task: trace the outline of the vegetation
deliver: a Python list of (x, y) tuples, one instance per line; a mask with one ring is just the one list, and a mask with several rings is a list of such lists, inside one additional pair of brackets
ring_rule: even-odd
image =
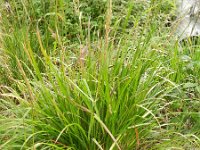
[[(15, 0), (8, 2), (1, 2), (0, 35), (0, 143), (0, 149), (10, 150), (15, 149), (71, 149), (83, 150), (110, 149), (131, 150), (136, 149), (144, 150), (148, 149), (157, 150), (167, 149), (171, 150), (185, 149), (199, 149), (200, 145), (200, 64), (200, 54), (199, 47), (200, 43), (197, 38), (194, 44), (192, 39), (182, 44), (177, 41), (174, 33), (176, 25), (174, 21), (168, 22), (169, 18), (173, 18), (175, 10), (175, 3), (169, 0), (154, 0), (150, 1), (132, 0), (123, 1), (113, 0), (53, 0), (49, 1), (39, 0)], [(173, 26), (168, 27), (169, 23)]]

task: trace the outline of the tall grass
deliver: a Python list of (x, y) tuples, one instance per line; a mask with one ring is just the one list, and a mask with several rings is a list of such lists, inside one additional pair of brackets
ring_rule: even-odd
[[(165, 27), (164, 23), (171, 9), (172, 5), (165, 10), (163, 7), (170, 3), (160, 1), (151, 3), (137, 1), (120, 4), (116, 1), (101, 2), (97, 3), (84, 1), (65, 1), (59, 0), (49, 2), (39, 1), (14, 1), (10, 3), (11, 9), (6, 17), (2, 19), (1, 46), (3, 56), (0, 71), (5, 74), (0, 77), (1, 84), (0, 89), (0, 149), (102, 149), (188, 149), (200, 147), (199, 111), (199, 107), (194, 107), (199, 104), (198, 52), (192, 51), (188, 57), (188, 46), (181, 52), (179, 45), (172, 41), (176, 38), (171, 36), (169, 28)], [(122, 6), (128, 6), (124, 13), (117, 13)], [(89, 4), (96, 7), (93, 11), (84, 8)], [(136, 16), (138, 10), (143, 10), (142, 14)], [(191, 62), (195, 69), (188, 68)], [(71, 26), (75, 26), (75, 30), (71, 30)], [(102, 17), (105, 21), (102, 26)], [(99, 16), (94, 15), (95, 10)], [(6, 10), (1, 10), (4, 15)], [(195, 106), (190, 106), (195, 103)]]

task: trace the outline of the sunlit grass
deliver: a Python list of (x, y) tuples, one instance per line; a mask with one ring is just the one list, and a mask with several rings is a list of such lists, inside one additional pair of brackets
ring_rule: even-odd
[[(11, 10), (1, 9), (2, 14), (8, 11), (6, 17), (2, 19), (1, 26), (1, 62), (0, 91), (0, 149), (102, 149), (131, 149), (194, 149), (200, 147), (199, 108), (199, 69), (198, 50), (188, 43), (182, 47), (177, 43), (169, 28), (165, 27), (165, 21), (170, 13), (173, 6), (170, 2), (169, 7), (163, 8), (167, 2), (143, 2), (143, 6), (138, 1), (121, 5), (129, 6), (122, 14), (116, 12), (120, 7), (119, 3), (110, 1), (100, 3), (107, 9), (99, 9), (100, 17), (88, 19), (78, 8), (84, 6), (80, 1), (73, 1), (70, 5), (62, 0), (48, 3), (39, 0), (28, 3), (21, 1), (10, 2)], [(76, 26), (77, 31), (69, 31), (64, 34), (64, 30), (71, 26), (71, 20), (66, 20), (65, 12), (74, 8), (75, 18), (71, 18)], [(102, 24), (103, 17), (105, 28), (101, 26), (94, 27), (96, 23)], [(139, 16), (135, 10), (143, 10)], [(95, 12), (98, 5), (91, 2), (95, 7)], [(41, 4), (39, 8), (35, 7)]]

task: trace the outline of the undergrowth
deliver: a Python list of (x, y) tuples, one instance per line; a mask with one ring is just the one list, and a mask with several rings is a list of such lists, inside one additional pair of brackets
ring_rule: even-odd
[(119, 149), (124, 150), (141, 149), (198, 149), (200, 145), (200, 120), (199, 108), (200, 104), (199, 65), (199, 59), (198, 40), (195, 44), (191, 42), (181, 45), (174, 35), (174, 27), (165, 26), (170, 17), (174, 15), (175, 4), (171, 1), (120, 1), (114, 0), (103, 1), (97, 0), (66, 0), (43, 1), (39, 0), (16, 0), (9, 2), (1, 2), (0, 37), (0, 74), (0, 149), (94, 149)]

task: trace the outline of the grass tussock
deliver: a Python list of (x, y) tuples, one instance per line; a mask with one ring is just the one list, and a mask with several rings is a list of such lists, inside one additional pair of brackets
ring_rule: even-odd
[(199, 108), (200, 104), (199, 65), (199, 42), (194, 43), (190, 42), (180, 45), (173, 34), (173, 21), (170, 28), (165, 25), (169, 17), (174, 16), (175, 4), (170, 1), (120, 1), (114, 0), (102, 1), (96, 0), (92, 1), (64, 0), (47, 1), (37, 0), (21, 1), (1, 2), (0, 37), (0, 74), (0, 149), (75, 149), (79, 150), (86, 149), (92, 150), (99, 149), (139, 150), (152, 149), (198, 149), (200, 145), (200, 121)]

